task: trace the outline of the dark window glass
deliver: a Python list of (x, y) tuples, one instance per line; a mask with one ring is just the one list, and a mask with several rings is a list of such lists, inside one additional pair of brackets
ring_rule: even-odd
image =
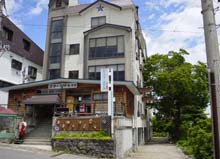
[(100, 16), (102, 17), (92, 17), (91, 20), (91, 27), (94, 28), (100, 25), (102, 25), (106, 23), (106, 17), (104, 16)]
[(63, 28), (63, 20), (61, 19), (62, 20), (58, 20), (52, 21), (52, 28), (51, 32), (62, 32)]
[(61, 7), (62, 3), (62, 0), (56, 0), (56, 7)]
[(12, 59), (12, 62), (11, 67), (17, 70), (21, 70), (22, 68), (22, 63), (14, 59)]
[(60, 55), (62, 50), (61, 51), (62, 47), (62, 44), (60, 43), (53, 43), (52, 45), (51, 43), (50, 56), (59, 56)]
[(50, 70), (49, 71), (49, 79), (53, 79), (60, 78), (60, 70), (58, 69), (52, 69)]
[(31, 50), (30, 49), (30, 45), (31, 46), (30, 42), (24, 39), (23, 40), (23, 48), (27, 51)]
[(114, 80), (117, 81), (124, 81), (125, 79), (125, 70), (124, 65), (120, 64), (122, 65), (111, 65), (97, 66), (93, 66), (89, 67), (89, 69), (88, 78), (94, 80), (100, 80), (101, 76), (101, 74), (100, 73), (102, 68), (113, 68), (114, 72), (113, 71), (114, 76)]
[(62, 50), (61, 51), (62, 47), (62, 44), (60, 43), (53, 43), (51, 44), (50, 53), (50, 64), (59, 63), (60, 63), (61, 57), (60, 57)]
[(93, 100), (96, 101), (107, 101), (108, 99), (108, 94), (106, 93), (95, 93), (93, 96)]
[(74, 79), (78, 79), (79, 77), (79, 71), (69, 71), (69, 78)]
[(70, 55), (79, 54), (80, 44), (71, 44), (70, 47), (69, 53)]
[(3, 27), (3, 35), (7, 40), (12, 41), (13, 35), (13, 31), (12, 31), (9, 29), (5, 27)]
[(102, 38), (90, 39), (89, 44), (89, 59), (92, 60), (92, 59), (107, 58), (124, 57), (124, 38), (123, 36), (120, 36), (116, 37), (110, 37)]
[(32, 66), (28, 66), (28, 74), (30, 78), (35, 79), (36, 79), (37, 75), (37, 68), (36, 68)]
[[(59, 19), (61, 20), (56, 20), (52, 21), (51, 26), (51, 37), (49, 49), (49, 64), (53, 64), (53, 66), (52, 68), (57, 68), (55, 69), (50, 69), (48, 71), (48, 79), (51, 79), (60, 78), (60, 67), (61, 59), (62, 49), (62, 45), (63, 27), (63, 19)], [(60, 4), (63, 1), (59, 1)], [(49, 68), (52, 66), (52, 65), (49, 65)], [(58, 1), (55, 2), (58, 4)]]

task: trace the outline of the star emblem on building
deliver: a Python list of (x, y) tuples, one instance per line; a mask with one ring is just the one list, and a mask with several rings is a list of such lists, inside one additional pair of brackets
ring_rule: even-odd
[(97, 8), (98, 13), (99, 12), (102, 12), (104, 10), (104, 6), (103, 6), (100, 4)]

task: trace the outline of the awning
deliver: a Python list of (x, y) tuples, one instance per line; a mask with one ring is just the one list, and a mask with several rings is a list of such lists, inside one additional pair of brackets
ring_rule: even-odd
[(40, 95), (36, 96), (32, 96), (31, 98), (28, 98), (22, 102), (25, 104), (36, 104), (34, 105), (41, 104), (60, 104), (61, 102), (60, 97), (57, 95)]
[(8, 108), (2, 107), (0, 105), (0, 114), (5, 114), (16, 115), (16, 113), (12, 110)]

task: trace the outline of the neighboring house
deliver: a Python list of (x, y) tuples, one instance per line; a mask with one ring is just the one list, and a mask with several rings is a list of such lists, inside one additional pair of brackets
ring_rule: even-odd
[[(42, 80), (42, 72), (43, 54), (43, 50), (40, 48), (26, 35), (14, 24), (6, 17), (2, 17), (2, 23), (3, 35), (0, 39), (0, 43), (1, 47), (0, 52), (0, 88), (14, 85), (24, 83), (35, 81)], [(0, 90), (0, 105), (7, 106), (8, 102), (8, 93)], [(3, 45), (9, 46), (9, 50), (3, 49), (2, 48)]]
[[(114, 132), (110, 132), (116, 144), (116, 154), (118, 158), (123, 158), (128, 151), (137, 149), (138, 145), (144, 144), (149, 135), (145, 134), (150, 131), (146, 127), (148, 118), (145, 106), (146, 102), (142, 101), (144, 90), (141, 90), (143, 86), (143, 65), (146, 58), (146, 45), (139, 22), (138, 15), (138, 7), (130, 0), (115, 0), (107, 1), (99, 0), (89, 4), (79, 4), (77, 0), (49, 0), (48, 25), (43, 67), (43, 81), (29, 83), (10, 87), (4, 90), (10, 90), (9, 99), (11, 106), (10, 108), (25, 116), (28, 124), (27, 131), (31, 127), (39, 137), (43, 133), (38, 133), (36, 127), (41, 127), (41, 123), (48, 123), (48, 128), (55, 109), (62, 105), (62, 111), (66, 106), (70, 112), (71, 117), (67, 122), (65, 117), (56, 117), (53, 123), (52, 129), (55, 134), (58, 131), (98, 131), (103, 130), (109, 132), (111, 129), (111, 122), (114, 127)], [(102, 68), (113, 68), (114, 72), (114, 94), (115, 98), (114, 107), (114, 119), (109, 123), (107, 118), (103, 120), (108, 115), (108, 94), (100, 91), (100, 72)], [(48, 132), (50, 129), (39, 129)]]

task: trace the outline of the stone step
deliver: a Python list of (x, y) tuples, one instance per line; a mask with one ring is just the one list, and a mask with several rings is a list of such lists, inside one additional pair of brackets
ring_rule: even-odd
[(23, 144), (26, 145), (51, 145), (51, 142), (28, 142), (24, 141)]
[(25, 138), (23, 144), (30, 145), (51, 145), (51, 139), (49, 138), (41, 138), (37, 137), (39, 138)]
[(28, 142), (49, 142), (52, 140), (49, 138), (27, 138), (23, 141)]

